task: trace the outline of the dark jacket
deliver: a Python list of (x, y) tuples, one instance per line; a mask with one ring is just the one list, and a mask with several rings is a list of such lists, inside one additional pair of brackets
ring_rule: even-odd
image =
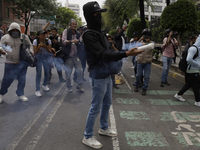
[(120, 51), (122, 51), (122, 40), (121, 36), (123, 36), (123, 34), (124, 30), (122, 29), (119, 33), (114, 36), (114, 40), (117, 44), (117, 49)]

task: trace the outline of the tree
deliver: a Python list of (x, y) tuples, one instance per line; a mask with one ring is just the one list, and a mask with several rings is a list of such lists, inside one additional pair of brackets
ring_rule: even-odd
[[(197, 12), (194, 3), (190, 1), (186, 0), (179, 0), (176, 2), (171, 4), (167, 7), (164, 10), (161, 16), (160, 22), (163, 29), (165, 29), (169, 28), (175, 31), (178, 31), (180, 37), (187, 31), (196, 31), (197, 29), (197, 21), (198, 17), (197, 16)], [(180, 49), (181, 47), (181, 42), (180, 44)]]
[[(141, 19), (139, 18), (133, 18), (129, 23), (129, 27), (127, 31), (127, 37), (132, 38), (132, 36), (133, 32), (137, 32), (136, 31), (140, 33), (140, 35), (144, 28), (141, 26)], [(145, 26), (148, 28), (149, 28), (149, 25), (147, 19), (146, 22), (145, 20), (146, 24)]]
[(25, 21), (25, 34), (27, 34), (29, 24), (35, 13), (36, 14), (41, 14), (51, 16), (55, 14), (53, 10), (57, 10), (56, 9), (58, 5), (56, 2), (56, 0), (4, 0), (5, 3), (6, 1), (9, 6), (10, 4), (10, 8), (15, 15), (19, 17), (24, 19)]
[(55, 21), (57, 22), (55, 23), (60, 25), (60, 27), (65, 28), (69, 26), (69, 23), (71, 19), (73, 19), (77, 20), (77, 25), (78, 27), (82, 26), (82, 23), (81, 18), (77, 18), (77, 14), (76, 16), (75, 12), (68, 8), (64, 7), (59, 7), (56, 11), (56, 16), (58, 16)]

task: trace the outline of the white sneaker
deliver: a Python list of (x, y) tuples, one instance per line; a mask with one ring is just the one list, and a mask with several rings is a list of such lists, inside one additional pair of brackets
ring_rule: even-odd
[(182, 99), (184, 98), (180, 95), (176, 94), (173, 96), (180, 101), (184, 102), (185, 100), (186, 99)]
[(135, 78), (135, 75), (132, 75), (131, 78)]
[(3, 101), (3, 95), (0, 94), (0, 105)]
[(82, 143), (86, 145), (95, 149), (99, 149), (102, 148), (102, 144), (95, 139), (97, 138), (93, 136), (93, 137), (87, 139), (84, 137), (82, 141)]
[(47, 93), (49, 91), (49, 87), (46, 85), (47, 86), (42, 85), (42, 87)]
[(42, 96), (40, 92), (41, 91), (36, 91), (35, 94), (37, 97), (41, 97)]
[(116, 132), (113, 130), (109, 128), (107, 130), (99, 129), (98, 133), (102, 135), (104, 135), (114, 137), (118, 135), (117, 132)]
[(133, 67), (135, 66), (131, 67), (133, 69), (136, 67)]
[(200, 107), (200, 102), (195, 102), (194, 105)]
[(28, 98), (23, 95), (24, 96), (20, 96), (18, 97), (21, 101), (26, 102), (28, 101)]

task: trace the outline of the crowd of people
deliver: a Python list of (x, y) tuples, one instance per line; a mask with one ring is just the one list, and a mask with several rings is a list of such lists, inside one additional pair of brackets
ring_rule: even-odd
[[(84, 135), (82, 142), (86, 145), (96, 149), (102, 148), (102, 144), (93, 136), (93, 127), (98, 114), (101, 113), (99, 134), (114, 137), (112, 136), (117, 136), (117, 133), (108, 127), (108, 116), (110, 107), (112, 103), (112, 86), (115, 88), (119, 88), (115, 82), (115, 75), (118, 71), (113, 71), (111, 64), (118, 63), (119, 66), (121, 59), (130, 56), (132, 57), (132, 61), (134, 68), (134, 74), (130, 77), (135, 78), (134, 91), (137, 93), (142, 86), (142, 95), (146, 95), (150, 78), (151, 68), (151, 64), (153, 57), (153, 49), (143, 50), (139, 50), (135, 47), (127, 49), (124, 33), (128, 27), (118, 28), (116, 36), (108, 35), (101, 31), (101, 13), (107, 11), (106, 9), (102, 9), (97, 2), (89, 2), (83, 6), (84, 17), (85, 17), (87, 23), (87, 27), (81, 27), (77, 29), (77, 20), (71, 19), (69, 23), (69, 28), (64, 30), (61, 36), (58, 35), (58, 31), (55, 27), (50, 30), (46, 30), (48, 24), (41, 30), (37, 31), (37, 37), (33, 39), (25, 35), (24, 41), (22, 41), (22, 34), (19, 25), (14, 22), (9, 26), (8, 33), (4, 35), (0, 32), (0, 46), (3, 45), (10, 46), (13, 51), (1, 51), (1, 54), (6, 55), (4, 74), (0, 90), (0, 103), (3, 103), (3, 97), (7, 92), (14, 79), (18, 80), (17, 90), (16, 93), (20, 100), (25, 102), (29, 99), (24, 95), (24, 90), (26, 82), (26, 77), (28, 65), (25, 61), (20, 59), (19, 55), (22, 43), (26, 43), (28, 45), (30, 52), (36, 57), (36, 76), (35, 80), (36, 86), (35, 94), (38, 98), (42, 96), (40, 87), (47, 92), (50, 90), (48, 86), (51, 80), (51, 71), (54, 64), (58, 74), (58, 78), (60, 82), (65, 82), (69, 93), (73, 93), (72, 82), (72, 75), (74, 81), (77, 85), (76, 88), (79, 92), (84, 93), (83, 84), (86, 80), (84, 76), (84, 72), (86, 68), (86, 59), (88, 64), (89, 78), (92, 89), (92, 98), (91, 107), (88, 114), (86, 124)], [(200, 107), (199, 88), (199, 79), (200, 57), (199, 55), (200, 37), (192, 36), (185, 49), (188, 53), (187, 60), (189, 64), (185, 74), (186, 83), (183, 87), (174, 97), (181, 101), (185, 101), (182, 96), (191, 86), (195, 96), (195, 105)], [(176, 55), (176, 50), (179, 45), (179, 36), (177, 41), (173, 30), (167, 29), (165, 32), (165, 36), (162, 47), (162, 55), (163, 67), (160, 87), (169, 86), (168, 77), (169, 70), (173, 60), (175, 61)], [(130, 44), (142, 43), (142, 45), (147, 45), (154, 42), (151, 39), (151, 30), (146, 28), (142, 32), (140, 38), (140, 33), (138, 31), (134, 31)], [(42, 68), (44, 69), (44, 79), (41, 86)], [(63, 70), (65, 73), (65, 79), (63, 76)], [(106, 69), (110, 67), (110, 71)], [(105, 71), (107, 71), (105, 76)]]

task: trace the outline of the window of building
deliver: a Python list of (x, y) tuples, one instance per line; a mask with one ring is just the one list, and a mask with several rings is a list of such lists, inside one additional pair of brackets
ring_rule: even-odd
[(156, 20), (161, 17), (157, 16), (153, 16), (152, 14), (151, 18), (151, 22), (152, 20)]
[(145, 4), (144, 6), (144, 11), (147, 12), (148, 12), (148, 8)]
[(9, 19), (10, 15), (10, 10), (7, 6), (6, 11), (6, 17), (8, 17)]
[(75, 7), (75, 5), (68, 5), (68, 7)]
[(154, 6), (153, 11), (154, 9), (154, 12), (162, 13), (162, 6)]
[(71, 9), (74, 11), (79, 11), (79, 9)]
[(162, 3), (164, 1), (162, 0), (152, 0), (152, 2), (158, 2)]

